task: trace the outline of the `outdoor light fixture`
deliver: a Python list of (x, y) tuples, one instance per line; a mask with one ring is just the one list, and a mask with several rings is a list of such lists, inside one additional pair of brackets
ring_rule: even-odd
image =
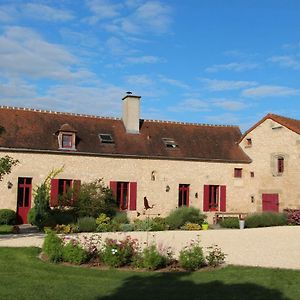
[(195, 193), (195, 198), (198, 198), (198, 192)]
[(7, 184), (8, 189), (11, 189), (13, 187), (13, 183), (10, 181), (8, 181)]
[(169, 192), (170, 190), (170, 186), (168, 184), (166, 187), (166, 192)]

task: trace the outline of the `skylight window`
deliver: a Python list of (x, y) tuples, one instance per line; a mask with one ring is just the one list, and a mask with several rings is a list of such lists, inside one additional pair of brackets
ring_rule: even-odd
[(174, 139), (170, 138), (162, 138), (162, 139), (164, 143), (167, 148), (171, 148), (175, 149), (173, 148), (178, 148), (178, 144), (176, 143)]
[(99, 134), (100, 142), (102, 143), (109, 144), (113, 144), (114, 142), (114, 140), (111, 134)]

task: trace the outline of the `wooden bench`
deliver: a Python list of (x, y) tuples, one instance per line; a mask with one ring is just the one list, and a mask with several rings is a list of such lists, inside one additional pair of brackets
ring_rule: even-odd
[(215, 224), (218, 223), (219, 220), (224, 220), (224, 218), (229, 217), (235, 217), (240, 218), (238, 219), (244, 218), (246, 217), (248, 213), (240, 212), (216, 212), (214, 218), (214, 222)]

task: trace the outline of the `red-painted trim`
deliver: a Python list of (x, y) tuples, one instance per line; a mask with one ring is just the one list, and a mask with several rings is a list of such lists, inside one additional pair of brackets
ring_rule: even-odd
[(53, 207), (58, 206), (58, 196), (59, 184), (59, 180), (57, 179), (51, 179), (51, 183), (50, 200), (50, 206)]
[(130, 199), (129, 210), (136, 210), (137, 198), (137, 183), (135, 182), (130, 182), (129, 187), (130, 191), (129, 195), (130, 193)]
[(218, 188), (220, 188), (220, 211), (222, 212), (226, 212), (226, 186), (224, 185), (222, 185)]
[(203, 192), (203, 211), (209, 211), (209, 190), (210, 186), (208, 185), (204, 185)]

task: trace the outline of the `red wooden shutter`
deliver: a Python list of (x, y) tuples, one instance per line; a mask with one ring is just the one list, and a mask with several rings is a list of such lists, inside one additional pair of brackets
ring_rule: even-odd
[(226, 186), (222, 185), (221, 187), (220, 185), (220, 211), (225, 212), (226, 210)]
[(58, 196), (59, 180), (57, 179), (51, 179), (51, 185), (50, 202), (50, 207), (53, 207), (58, 206)]
[(203, 200), (203, 211), (209, 211), (209, 185), (204, 185)]
[(74, 180), (73, 183), (73, 197), (72, 201), (73, 203), (77, 201), (76, 200), (78, 199), (79, 192), (80, 192), (81, 181), (79, 180)]
[(117, 182), (113, 181), (110, 181), (110, 189), (112, 190), (113, 196), (116, 200), (117, 194)]
[(129, 210), (136, 210), (137, 194), (137, 183), (135, 182), (130, 182), (130, 199)]

